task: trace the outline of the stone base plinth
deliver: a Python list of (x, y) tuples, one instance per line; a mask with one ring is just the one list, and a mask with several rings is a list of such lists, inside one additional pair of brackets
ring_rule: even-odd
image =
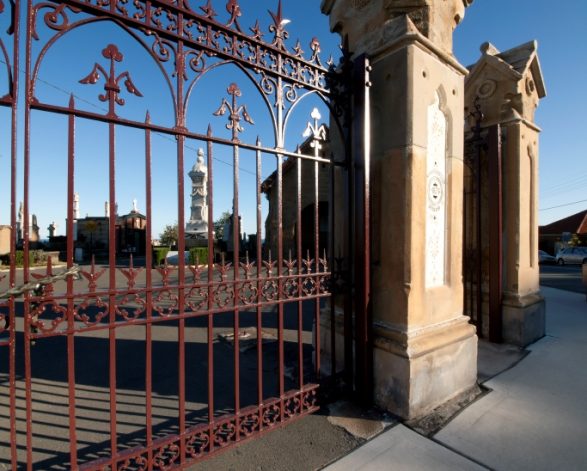
[(510, 295), (505, 295), (502, 304), (502, 308), (503, 324), (502, 329), (503, 341), (506, 343), (524, 347), (532, 343), (541, 338), (545, 335), (545, 321), (546, 307), (544, 298), (538, 293), (535, 293), (522, 297)]
[(405, 419), (414, 419), (425, 415), (440, 405), (474, 386), (477, 378), (477, 338), (474, 327), (468, 323), (468, 318), (462, 317), (457, 320), (429, 327), (418, 332), (406, 334), (377, 325), (374, 352), (374, 380), (375, 386), (374, 397), (376, 405)]
[(206, 238), (194, 237), (186, 237), (185, 242), (185, 248), (187, 249), (197, 247), (208, 247), (208, 239)]

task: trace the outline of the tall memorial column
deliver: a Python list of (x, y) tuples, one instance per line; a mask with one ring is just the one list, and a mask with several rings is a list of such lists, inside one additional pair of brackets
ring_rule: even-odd
[[(535, 112), (540, 100), (547, 95), (537, 53), (537, 42), (531, 41), (514, 48), (501, 52), (488, 42), (481, 46), (481, 56), (477, 63), (470, 67), (470, 73), (466, 80), (465, 97), (466, 112), (470, 112), (477, 108), (484, 115), (480, 124), (482, 130), (490, 129), (498, 125), (500, 129), (501, 148), (502, 228), (501, 244), (502, 248), (502, 276), (500, 282), (501, 334), (503, 341), (524, 347), (545, 335), (545, 302), (540, 293), (538, 254), (538, 141), (540, 130), (535, 123)], [(482, 214), (488, 214), (489, 208), (481, 207)], [(484, 192), (495, 193), (497, 189), (490, 188)], [(484, 314), (488, 311), (484, 302)], [(482, 186), (490, 183), (482, 181)]]
[(371, 219), (371, 302), (373, 328), (374, 398), (377, 405), (405, 418), (419, 417), (476, 385), (477, 339), (474, 328), (463, 314), (462, 255), (462, 236), (464, 81), (467, 70), (452, 56), (452, 35), (471, 0), (323, 0), (322, 11), (330, 16), (331, 29), (346, 37), (354, 58), (366, 53), (372, 68), (370, 75), (371, 130), (370, 143), (372, 198)]

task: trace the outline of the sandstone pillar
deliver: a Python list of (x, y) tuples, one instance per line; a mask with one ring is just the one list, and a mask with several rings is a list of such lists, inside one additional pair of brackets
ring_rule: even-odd
[(373, 320), (374, 368), (374, 396), (376, 404), (404, 418), (418, 417), (474, 386), (476, 381), (477, 338), (463, 311), (462, 260), (463, 110), (465, 69), (452, 56), (452, 34), (470, 1), (456, 0), (324, 0), (322, 10), (330, 16), (332, 29), (348, 39), (349, 47), (354, 56), (366, 53), (371, 63), (371, 135), (364, 138), (371, 139), (372, 219), (371, 303)]
[(501, 285), (503, 290), (502, 309), (502, 337), (505, 342), (525, 346), (545, 335), (545, 304), (539, 289), (538, 237), (538, 138), (540, 130), (534, 122), (535, 111), (540, 100), (546, 93), (537, 53), (537, 43), (533, 41), (503, 52), (488, 43), (483, 44), (481, 58), (472, 68), (465, 85), (465, 102), (467, 110), (472, 110), (476, 102), (483, 114), (482, 128), (488, 128), (497, 124), (501, 125), (502, 143), (502, 182), (503, 216), (502, 220), (503, 274)]

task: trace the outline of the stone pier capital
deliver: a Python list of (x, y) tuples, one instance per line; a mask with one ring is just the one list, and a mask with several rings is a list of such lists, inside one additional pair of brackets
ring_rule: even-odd
[(340, 33), (342, 37), (347, 37), (352, 51), (356, 52), (357, 47), (369, 33), (380, 30), (387, 22), (395, 18), (406, 15), (414, 24), (418, 31), (445, 52), (452, 53), (452, 41), (453, 31), (463, 19), (467, 7), (472, 4), (473, 0), (322, 0), (321, 8), (323, 13), (330, 16), (330, 27), (332, 31)]

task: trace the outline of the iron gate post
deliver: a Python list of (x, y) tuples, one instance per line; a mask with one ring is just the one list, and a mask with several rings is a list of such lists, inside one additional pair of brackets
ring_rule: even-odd
[(373, 385), (372, 331), (370, 311), (370, 290), (371, 286), (370, 269), (371, 258), (370, 231), (370, 130), (369, 73), (371, 69), (368, 58), (363, 54), (354, 60), (353, 77), (353, 104), (351, 181), (352, 181), (354, 249), (353, 259), (355, 332), (355, 348), (356, 352), (355, 365), (355, 390), (360, 401), (367, 404), (372, 401)]

